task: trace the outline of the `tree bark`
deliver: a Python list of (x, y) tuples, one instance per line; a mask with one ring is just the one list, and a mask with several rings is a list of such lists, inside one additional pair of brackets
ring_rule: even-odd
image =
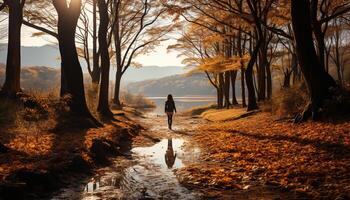
[(21, 60), (21, 29), (23, 17), (23, 7), (20, 0), (14, 0), (8, 3), (9, 11), (9, 17), (8, 22), (9, 26), (8, 33), (8, 48), (6, 68), (6, 72), (5, 81), (1, 93), (5, 95), (5, 96), (14, 97), (17, 93), (21, 91), (20, 82)]
[(291, 6), (292, 22), (295, 38), (297, 53), (299, 64), (305, 80), (308, 90), (310, 98), (310, 101), (308, 105), (301, 116), (296, 119), (296, 122), (300, 122), (306, 120), (311, 116), (316, 120), (317, 115), (325, 100), (331, 96), (329, 89), (332, 87), (336, 86), (334, 79), (326, 72), (320, 61), (318, 56), (317, 56), (313, 41), (310, 14), (310, 0), (295, 0), (291, 2)]
[(237, 71), (231, 71), (230, 74), (231, 72), (230, 76), (231, 75), (232, 93), (232, 105), (237, 105), (238, 103), (236, 96), (236, 83), (237, 75)]
[(98, 5), (100, 18), (99, 33), (99, 38), (98, 36), (100, 52), (101, 60), (101, 80), (99, 94), (99, 98), (98, 107), (97, 109), (100, 114), (106, 117), (112, 117), (113, 115), (109, 107), (109, 83), (110, 63), (110, 59), (109, 55), (107, 38), (108, 30), (109, 19), (108, 12), (108, 6), (105, 0), (98, 0)]
[[(259, 49), (260, 49), (261, 44), (261, 40), (259, 39), (255, 46), (253, 51), (251, 53), (251, 57), (247, 66), (247, 68), (245, 72), (246, 83), (248, 91), (248, 102), (247, 111), (251, 111), (257, 109), (258, 109), (258, 104), (257, 106), (255, 91), (254, 87), (253, 74), (253, 67), (257, 59)], [(252, 46), (252, 38), (251, 40), (251, 48)]]
[[(266, 49), (260, 49), (258, 66), (257, 74), (258, 92), (258, 101), (264, 101), (266, 97), (266, 70), (267, 58), (267, 54)], [(261, 45), (264, 46), (266, 45)]]
[(230, 72), (228, 71), (224, 73), (224, 88), (223, 86), (224, 91), (225, 103), (225, 108), (229, 109), (230, 105), (231, 105), (230, 100), (230, 85), (231, 81)]
[(246, 101), (246, 97), (245, 84), (245, 70), (242, 66), (241, 71), (241, 91), (242, 95), (241, 93), (242, 99), (242, 106), (243, 108), (247, 107)]
[(100, 81), (101, 73), (100, 67), (99, 64), (99, 57), (97, 47), (97, 39), (98, 41), (97, 34), (97, 0), (93, 0), (93, 22), (93, 37), (92, 35), (93, 43), (93, 62), (92, 79), (92, 83), (98, 85)]
[(293, 53), (292, 56), (291, 67), (293, 75), (293, 84), (295, 84), (301, 80), (302, 79), (301, 76), (300, 70), (298, 66), (298, 61), (296, 53)]
[[(245, 72), (244, 63), (241, 59), (241, 88), (242, 106), (243, 108), (247, 107), (246, 103), (245, 80)], [(246, 40), (245, 39), (242, 45), (242, 32), (240, 29), (238, 33), (237, 44), (237, 48), (239, 56), (242, 57), (243, 55), (243, 50), (245, 47)]]
[(59, 48), (61, 56), (61, 78), (62, 76), (61, 85), (61, 96), (66, 96), (67, 94), (70, 98), (68, 106), (70, 107), (70, 111), (81, 116), (90, 118), (94, 119), (89, 111), (86, 103), (83, 79), (83, 75), (81, 67), (76, 49), (75, 40), (75, 35), (78, 19), (80, 14), (81, 4), (80, 0), (71, 1), (68, 8), (67, 2), (60, 0), (53, 0), (53, 3), (58, 15), (58, 36)]
[(122, 106), (120, 100), (120, 93), (121, 81), (123, 73), (122, 59), (122, 55), (121, 38), (120, 32), (121, 26), (120, 28), (119, 14), (119, 10), (120, 8), (118, 3), (116, 1), (115, 4), (115, 10), (116, 8), (115, 21), (116, 19), (114, 30), (113, 32), (115, 49), (116, 53), (116, 62), (117, 68), (115, 81), (114, 94), (113, 103), (114, 103), (116, 107), (121, 108)]
[(268, 62), (266, 66), (266, 82), (267, 98), (269, 101), (272, 97), (272, 77), (271, 66), (269, 62)]
[(122, 106), (120, 100), (120, 88), (121, 84), (122, 72), (120, 68), (118, 66), (117, 69), (115, 81), (114, 95), (113, 102), (118, 108), (121, 108)]
[(221, 109), (224, 107), (224, 77), (223, 73), (219, 73), (219, 84), (218, 99), (219, 99), (218, 104), (218, 108)]

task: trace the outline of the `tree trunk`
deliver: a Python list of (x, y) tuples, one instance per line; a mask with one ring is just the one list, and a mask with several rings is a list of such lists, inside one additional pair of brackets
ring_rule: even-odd
[(114, 103), (116, 107), (121, 108), (122, 106), (120, 100), (120, 88), (121, 84), (122, 72), (118, 66), (117, 69), (115, 81), (114, 95), (113, 102)]
[(246, 101), (246, 97), (245, 84), (245, 70), (243, 66), (241, 69), (241, 90), (242, 96), (241, 94), (242, 98), (242, 106), (243, 108), (247, 107)]
[[(258, 104), (257, 106), (255, 91), (254, 87), (253, 74), (253, 67), (257, 59), (258, 53), (259, 50), (262, 42), (261, 39), (259, 39), (255, 46), (253, 51), (251, 53), (251, 57), (247, 66), (247, 68), (245, 72), (246, 83), (248, 91), (248, 104), (247, 111), (251, 111), (257, 109), (258, 109)], [(253, 41), (252, 37), (250, 43), (251, 48), (251, 50), (253, 45), (252, 43), (252, 39)]]
[(110, 63), (110, 59), (109, 55), (107, 37), (109, 20), (107, 3), (103, 0), (98, 0), (98, 4), (100, 17), (99, 38), (98, 37), (101, 59), (101, 80), (99, 94), (99, 100), (98, 107), (97, 109), (100, 114), (107, 117), (112, 117), (113, 115), (109, 107), (109, 81)]
[(302, 72), (309, 92), (310, 100), (309, 104), (304, 111), (302, 115), (296, 118), (296, 122), (300, 122), (306, 120), (311, 116), (315, 119), (319, 110), (322, 106), (325, 99), (331, 96), (329, 89), (332, 87), (336, 86), (334, 79), (326, 72), (319, 59), (316, 53), (313, 41), (311, 24), (309, 18), (310, 20), (310, 4), (309, 0), (295, 0), (291, 2), (291, 7), (292, 21), (295, 38), (297, 49), (297, 54), (300, 67)]
[[(265, 49), (261, 48), (260, 51), (259, 56), (259, 60), (257, 74), (258, 92), (258, 101), (264, 101), (266, 98), (266, 66), (268, 61), (267, 60), (267, 49)], [(260, 46), (264, 47), (267, 46), (263, 44)]]
[(222, 91), (220, 87), (216, 87), (217, 93), (217, 108), (220, 109), (224, 106), (221, 105), (223, 105), (222, 100), (222, 94), (221, 96), (222, 92)]
[(314, 28), (314, 34), (316, 39), (318, 50), (319, 51), (317, 51), (321, 67), (324, 67), (322, 68), (326, 69), (325, 60), (325, 48), (324, 33), (322, 33), (320, 25), (316, 25)]
[(267, 91), (267, 99), (270, 100), (272, 96), (272, 76), (271, 67), (270, 63), (267, 63), (266, 68), (266, 80), (267, 86), (266, 84), (267, 89), (266, 87)]
[(61, 85), (61, 95), (64, 96), (68, 95), (70, 98), (69, 103), (70, 111), (81, 116), (90, 118), (94, 119), (89, 111), (86, 103), (83, 79), (83, 75), (81, 67), (76, 49), (75, 40), (75, 34), (78, 20), (80, 13), (81, 1), (77, 0), (70, 2), (69, 8), (66, 1), (54, 0), (53, 2), (58, 14), (58, 36), (59, 48), (61, 56), (61, 78), (62, 76)]
[(97, 0), (93, 0), (93, 34), (92, 38), (93, 42), (93, 62), (92, 79), (92, 83), (98, 85), (100, 81), (101, 69), (100, 71), (99, 62), (99, 57), (97, 47), (97, 39), (98, 41), (97, 34), (97, 8), (96, 10), (97, 4)]
[(237, 105), (238, 103), (236, 96), (236, 83), (237, 75), (237, 71), (231, 71), (230, 74), (231, 72), (231, 76), (232, 92), (232, 105)]
[(218, 108), (221, 109), (224, 107), (224, 77), (223, 73), (219, 73), (219, 91), (218, 93), (219, 99), (218, 103), (219, 102)]
[[(245, 72), (244, 63), (241, 59), (241, 88), (242, 106), (243, 108), (247, 107), (246, 102), (245, 85)], [(237, 41), (237, 48), (239, 56), (242, 57), (243, 55), (243, 50), (245, 47), (246, 39), (242, 45), (242, 32), (243, 31), (239, 30)]]
[(293, 84), (295, 84), (301, 80), (300, 69), (299, 71), (298, 65), (298, 61), (296, 53), (293, 53), (292, 56), (291, 67), (293, 75)]
[(9, 26), (8, 33), (8, 48), (6, 68), (6, 74), (5, 81), (1, 93), (7, 96), (14, 97), (17, 93), (21, 91), (20, 82), (21, 60), (21, 30), (23, 14), (23, 8), (21, 4), (20, 0), (14, 0), (9, 6), (9, 17), (8, 22)]
[(120, 32), (121, 26), (120, 28), (119, 10), (119, 4), (116, 4), (115, 7), (117, 13), (115, 16), (115, 21), (116, 19), (114, 30), (113, 32), (115, 49), (116, 53), (115, 58), (116, 56), (116, 65), (117, 67), (115, 84), (114, 93), (113, 103), (119, 108), (123, 107), (120, 101), (120, 93), (121, 81), (123, 73), (122, 59), (122, 55), (121, 38)]
[(230, 100), (230, 81), (231, 83), (230, 72), (228, 71), (224, 73), (224, 89), (223, 87), (224, 91), (225, 103), (225, 108), (229, 109), (230, 105), (231, 105)]

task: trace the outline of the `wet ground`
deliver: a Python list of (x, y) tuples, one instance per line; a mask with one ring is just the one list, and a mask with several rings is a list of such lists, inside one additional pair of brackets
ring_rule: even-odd
[[(86, 200), (93, 199), (95, 200), (100, 199), (202, 199), (203, 195), (198, 191), (191, 190), (181, 185), (173, 171), (198, 160), (200, 153), (199, 149), (192, 145), (188, 145), (189, 136), (192, 134), (193, 126), (199, 123), (195, 119), (179, 117), (178, 121), (182, 121), (181, 125), (175, 124), (173, 130), (168, 130), (164, 116), (153, 114), (149, 114), (144, 118), (140, 122), (146, 126), (146, 130), (141, 133), (134, 141), (134, 147), (128, 156), (115, 158), (111, 166), (99, 169), (94, 176), (89, 178), (79, 187), (72, 185), (58, 192), (54, 199), (82, 199)], [(191, 127), (191, 129), (186, 129), (186, 127)], [(184, 144), (187, 144), (185, 149)]]
[(161, 116), (156, 114), (149, 114), (139, 120), (147, 128), (133, 140), (133, 147), (128, 155), (118, 157), (113, 160), (113, 164), (108, 167), (102, 168), (96, 171), (94, 176), (88, 177), (83, 181), (77, 182), (58, 192), (52, 199), (56, 200), (77, 199), (89, 200), (110, 199), (124, 199), (128, 200), (141, 199), (225, 199), (266, 199), (270, 200), (281, 199), (298, 199), (295, 195), (288, 192), (283, 192), (277, 188), (262, 186), (253, 186), (246, 190), (226, 190), (211, 188), (188, 188), (181, 184), (175, 174), (176, 170), (191, 164), (200, 162), (200, 155), (202, 150), (197, 147), (191, 140), (191, 135), (196, 134), (196, 127), (201, 121), (198, 119), (180, 116), (175, 116), (173, 130), (168, 130), (165, 116)]

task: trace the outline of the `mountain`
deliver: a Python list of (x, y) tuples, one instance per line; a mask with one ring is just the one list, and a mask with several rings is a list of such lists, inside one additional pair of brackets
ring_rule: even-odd
[(175, 75), (159, 79), (142, 81), (138, 82), (130, 83), (126, 86), (128, 92), (136, 94), (142, 94), (150, 97), (165, 96), (170, 93), (176, 96), (215, 96), (216, 94), (215, 88), (211, 86), (207, 79), (206, 75), (200, 74), (189, 76), (179, 75)]
[(163, 78), (169, 76), (181, 74), (185, 74), (185, 70), (181, 67), (170, 66), (168, 67), (148, 66), (143, 66), (145, 67), (136, 68), (132, 67), (127, 70), (124, 75), (123, 80), (123, 81), (128, 82), (142, 81), (147, 80)]
[[(22, 69), (21, 74), (21, 86), (22, 86), (24, 90), (46, 91), (48, 91), (55, 90), (55, 89), (59, 88), (60, 80), (60, 71), (56, 69), (47, 67), (27, 67)], [(4, 82), (5, 74), (5, 66), (4, 64), (0, 64), (0, 85), (2, 86)]]
[[(21, 50), (22, 62), (22, 66), (44, 66), (56, 68), (60, 68), (60, 55), (58, 47), (54, 45), (46, 45), (44, 46), (36, 47), (32, 47), (22, 46)], [(147, 80), (152, 79), (157, 79), (173, 75), (185, 73), (182, 67), (170, 66), (161, 67), (155, 66), (146, 66), (138, 68), (130, 67), (125, 73), (122, 81), (126, 83), (130, 82)], [(0, 44), (0, 63), (6, 63), (7, 51), (7, 44)], [(111, 68), (111, 80), (114, 80), (115, 72), (115, 68), (113, 65)], [(85, 73), (87, 73), (85, 61), (81, 59), (81, 64)]]
[[(60, 55), (59, 50), (57, 46), (50, 45), (46, 45), (44, 46), (36, 47), (32, 47), (22, 46), (21, 49), (21, 56), (22, 66), (40, 66), (55, 67), (60, 67)], [(1, 44), (0, 47), (0, 63), (6, 63), (7, 51), (7, 47), (5, 44)]]

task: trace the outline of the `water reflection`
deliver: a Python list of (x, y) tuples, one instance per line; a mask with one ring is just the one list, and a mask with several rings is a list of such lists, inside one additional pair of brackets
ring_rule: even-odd
[(118, 178), (112, 174), (109, 176), (107, 176), (103, 177), (103, 179), (100, 177), (95, 177), (91, 179), (89, 183), (85, 186), (84, 191), (86, 193), (92, 193), (100, 189), (100, 188), (109, 187), (116, 187), (119, 185)]
[(172, 168), (175, 162), (176, 158), (176, 152), (175, 154), (173, 148), (172, 143), (172, 139), (168, 139), (168, 145), (165, 155), (165, 160), (166, 164), (170, 170)]
[(100, 178), (98, 177), (96, 178), (92, 178), (90, 182), (85, 186), (84, 192), (90, 193), (95, 191), (96, 190), (100, 187)]
[(194, 160), (199, 150), (195, 148), (188, 152), (183, 149), (184, 140), (175, 138), (173, 139), (162, 139), (160, 142), (150, 147), (140, 147), (132, 149), (133, 158), (138, 163), (123, 170), (123, 173), (119, 173), (112, 170), (107, 170), (105, 174), (91, 179), (89, 183), (85, 186), (83, 200), (98, 199), (180, 199), (198, 199), (200, 194), (187, 189), (180, 185), (173, 170), (184, 166), (182, 159), (186, 158), (188, 161), (190, 155), (190, 160)]
[[(181, 158), (187, 156), (186, 154), (189, 153), (183, 151), (182, 147), (185, 141), (182, 139), (178, 138), (174, 138), (169, 140), (168, 139), (164, 139), (162, 140), (158, 143), (150, 147), (138, 147), (133, 149), (132, 151), (134, 155), (142, 158), (149, 162), (158, 166), (162, 168), (163, 170), (168, 171), (173, 168), (179, 168), (184, 166), (184, 165)], [(168, 153), (168, 160), (173, 162), (172, 164), (170, 161), (171, 167), (168, 166), (165, 156), (167, 156), (167, 151)], [(170, 156), (171, 152), (174, 155)], [(176, 160), (175, 157), (175, 151), (176, 153)]]

